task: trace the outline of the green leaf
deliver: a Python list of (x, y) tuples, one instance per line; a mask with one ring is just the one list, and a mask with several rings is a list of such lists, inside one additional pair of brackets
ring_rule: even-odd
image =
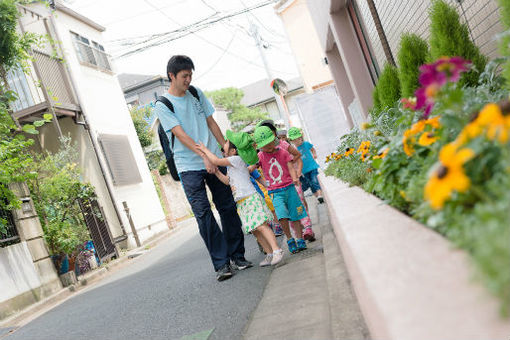
[(372, 167), (375, 169), (379, 169), (380, 165), (381, 167), (382, 159), (374, 159), (372, 162)]
[(44, 115), (43, 113), (43, 119), (47, 121), (51, 121), (53, 119), (53, 115), (49, 113), (45, 113)]
[(34, 125), (28, 124), (24, 125), (23, 124), (22, 130), (27, 133), (32, 134), (38, 134), (39, 132), (35, 129)]
[(46, 122), (45, 120), (37, 120), (39, 121), (34, 121), (33, 124), (35, 127), (39, 127), (43, 126)]

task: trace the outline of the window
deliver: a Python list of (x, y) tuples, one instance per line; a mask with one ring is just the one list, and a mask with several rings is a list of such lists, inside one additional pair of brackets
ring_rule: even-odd
[(90, 41), (90, 40), (73, 32), (71, 32), (74, 41), (76, 52), (80, 61), (89, 64), (97, 66), (98, 68), (111, 71), (111, 66), (109, 62), (108, 57), (102, 45), (94, 41)]

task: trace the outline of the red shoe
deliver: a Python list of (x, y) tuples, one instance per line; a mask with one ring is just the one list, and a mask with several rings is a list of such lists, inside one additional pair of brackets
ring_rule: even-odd
[(316, 239), (313, 231), (311, 227), (307, 227), (304, 232), (303, 234), (303, 238), (308, 241), (311, 242), (315, 241)]

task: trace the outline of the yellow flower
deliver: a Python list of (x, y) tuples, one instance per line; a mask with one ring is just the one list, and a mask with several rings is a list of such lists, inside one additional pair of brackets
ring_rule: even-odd
[(347, 148), (344, 154), (344, 157), (348, 157), (350, 155), (354, 153), (354, 148)]
[(358, 148), (357, 153), (361, 153), (364, 151), (362, 150), (367, 150), (367, 152), (369, 148), (371, 143), (370, 141), (363, 141)]
[(387, 148), (385, 149), (377, 155), (372, 158), (374, 159), (381, 159), (385, 158), (388, 152), (389, 152), (389, 148)]
[(439, 167), (430, 177), (425, 187), (425, 197), (434, 209), (439, 209), (443, 207), (445, 201), (449, 199), (453, 191), (464, 192), (470, 187), (470, 179), (464, 174), (463, 164), (474, 157), (474, 151), (468, 148), (458, 149), (460, 147), (455, 143), (451, 143), (444, 146), (441, 150), (439, 155), (440, 163)]
[(429, 125), (436, 129), (440, 127), (441, 125), (439, 120), (440, 118), (440, 116), (435, 116), (435, 117), (427, 119), (425, 122), (426, 125)]
[(501, 143), (505, 143), (509, 141), (510, 135), (510, 117), (503, 114), (499, 105), (494, 103), (489, 103), (481, 110), (472, 122), (465, 126), (457, 138), (457, 143), (461, 144), (465, 143), (471, 139), (479, 136), (485, 131), (487, 136), (490, 140), (497, 140)]
[(335, 154), (335, 160), (337, 160), (341, 159), (343, 155), (341, 154)]
[(374, 135), (377, 136), (381, 136), (382, 135), (381, 131), (377, 130), (375, 132), (374, 130)]
[(432, 144), (438, 140), (438, 137), (433, 134), (434, 133), (428, 132), (424, 132), (420, 137), (417, 143), (423, 146), (428, 146)]
[(371, 127), (371, 124), (367, 122), (365, 122), (361, 124), (361, 129), (364, 130), (365, 130)]

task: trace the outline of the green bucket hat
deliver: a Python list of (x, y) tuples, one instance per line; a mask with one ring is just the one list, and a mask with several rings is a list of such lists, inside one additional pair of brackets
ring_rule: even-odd
[(247, 133), (243, 132), (234, 132), (230, 130), (226, 130), (226, 137), (230, 142), (236, 146), (238, 153), (238, 155), (242, 158), (244, 162), (250, 165), (256, 164), (258, 161), (257, 151), (253, 147), (253, 141), (251, 137)]
[(294, 140), (303, 136), (302, 133), (302, 132), (299, 128), (295, 127), (293, 127), (289, 129), (288, 134), (288, 139), (290, 140)]
[(261, 148), (274, 141), (276, 137), (274, 135), (272, 131), (269, 127), (265, 126), (260, 126), (255, 129), (254, 135), (254, 139), (258, 147)]

